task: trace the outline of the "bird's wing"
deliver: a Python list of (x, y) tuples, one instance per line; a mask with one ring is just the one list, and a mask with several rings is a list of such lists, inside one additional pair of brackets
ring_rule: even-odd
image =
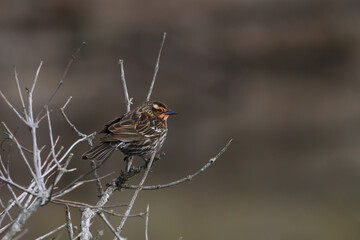
[(158, 136), (162, 133), (161, 132), (154, 123), (155, 119), (149, 119), (148, 115), (144, 113), (135, 112), (131, 114), (126, 115), (121, 118), (115, 119), (112, 123), (107, 126), (106, 131), (107, 135), (100, 139), (101, 141), (106, 142), (113, 142), (120, 141), (124, 142), (141, 141), (150, 138)]

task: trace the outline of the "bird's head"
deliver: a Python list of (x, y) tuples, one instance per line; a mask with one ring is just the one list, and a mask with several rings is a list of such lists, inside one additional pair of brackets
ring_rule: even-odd
[(159, 118), (163, 120), (167, 120), (167, 118), (171, 115), (176, 114), (176, 112), (167, 107), (165, 104), (159, 101), (151, 101), (146, 103), (145, 111), (149, 114), (155, 117)]

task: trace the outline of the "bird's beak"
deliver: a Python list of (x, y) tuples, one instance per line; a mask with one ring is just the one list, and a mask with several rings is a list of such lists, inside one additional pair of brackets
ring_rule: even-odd
[(176, 112), (170, 109), (166, 109), (168, 110), (165, 112), (165, 115), (169, 115), (178, 114)]

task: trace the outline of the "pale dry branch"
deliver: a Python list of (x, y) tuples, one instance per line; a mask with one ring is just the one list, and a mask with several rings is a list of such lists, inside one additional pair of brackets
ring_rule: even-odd
[(153, 78), (150, 86), (148, 94), (146, 100), (149, 101), (153, 90), (154, 85), (157, 75), (157, 73), (159, 69), (159, 64), (162, 51), (163, 46), (166, 38), (166, 32), (164, 32), (163, 35), (163, 37), (160, 49), (159, 50), (159, 51), (156, 64), (155, 66)]
[(58, 161), (57, 158), (55, 150), (55, 147), (53, 137), (51, 121), (48, 107), (46, 107), (46, 111), (48, 122), (49, 133), (50, 137), (51, 151), (53, 158), (53, 160), (56, 164), (58, 168), (61, 172), (67, 172), (67, 170), (63, 168), (62, 167)]
[[(91, 235), (90, 231), (91, 221), (95, 215), (100, 210), (96, 209), (87, 208), (82, 212), (81, 219), (81, 225), (80, 223), (81, 228), (80, 232), (81, 234), (80, 238), (81, 240), (85, 240), (90, 239)], [(100, 208), (105, 205), (108, 201), (113, 192), (117, 189), (117, 188), (115, 183), (110, 185), (105, 189), (104, 193), (100, 198), (95, 206), (99, 208)]]
[(31, 89), (28, 94), (28, 125), (30, 125), (32, 138), (33, 148), (32, 153), (33, 151), (33, 163), (35, 171), (36, 176), (35, 177), (38, 184), (38, 188), (40, 193), (45, 195), (46, 193), (46, 188), (42, 177), (41, 168), (41, 159), (40, 154), (37, 143), (37, 134), (36, 134), (38, 126), (34, 119), (33, 106), (33, 93), (38, 80), (39, 75), (43, 62), (41, 61), (38, 68), (36, 72), (35, 78)]
[(97, 172), (96, 165), (96, 164), (95, 160), (91, 160), (91, 166), (94, 170), (94, 175), (96, 178), (97, 190), (98, 188), (99, 196), (101, 196), (102, 195), (104, 191), (102, 185), (100, 178)]
[(109, 228), (114, 235), (115, 235), (116, 239), (120, 240), (124, 240), (123, 239), (116, 231), (107, 219), (105, 215), (101, 212), (98, 213), (98, 214), (100, 217), (105, 223)]
[(128, 92), (125, 78), (125, 74), (123, 64), (124, 61), (121, 59), (119, 59), (119, 64), (121, 68), (121, 77), (124, 93), (126, 109), (126, 112), (130, 112), (130, 107), (132, 103), (132, 98), (129, 98), (129, 96)]
[(8, 105), (15, 113), (19, 118), (22, 121), (27, 125), (29, 126), (29, 125), (28, 121), (24, 119), (24, 118), (15, 108), (8, 100), (2, 92), (0, 89), (0, 94), (4, 100)]
[(14, 238), (13, 239), (13, 240), (17, 240), (21, 239), (24, 235), (28, 233), (29, 230), (28, 229), (24, 229), (19, 235)]
[(37, 198), (37, 199), (28, 209), (24, 208), (22, 210), (19, 214), (16, 219), (7, 232), (3, 237), (2, 240), (8, 240), (12, 239), (15, 234), (21, 231), (22, 226), (24, 225), (26, 221), (31, 215), (31, 214), (35, 212), (41, 204), (42, 200), (41, 198)]
[(35, 193), (30, 191), (29, 190), (14, 182), (13, 181), (6, 178), (2, 176), (0, 176), (0, 180), (6, 182), (6, 183), (11, 185), (19, 189), (19, 190), (23, 190), (21, 191), (26, 192), (32, 195), (37, 197), (39, 195)]
[(49, 105), (56, 94), (63, 83), (72, 64), (75, 59), (80, 52), (83, 47), (86, 46), (86, 42), (82, 42), (81, 44), (76, 51), (72, 54), (70, 59), (69, 61), (57, 86), (54, 90), (52, 94), (50, 96), (47, 102), (44, 106), (45, 107), (41, 109), (36, 118), (37, 121), (40, 122), (39, 117), (42, 113)]
[[(32, 95), (33, 93), (38, 80), (39, 75), (43, 62), (44, 61), (40, 61), (40, 63), (38, 69), (37, 69), (33, 84), (31, 89), (29, 93), (29, 95)], [(31, 113), (33, 111), (30, 111), (30, 115)]]
[(157, 152), (154, 152), (151, 157), (143, 176), (139, 184), (137, 189), (135, 191), (127, 209), (125, 212), (125, 215), (121, 221), (119, 226), (116, 228), (116, 232), (120, 234), (127, 219), (130, 213), (133, 206), (138, 195), (141, 190), (141, 188), (145, 181), (149, 173), (155, 157), (156, 153)]
[(28, 121), (28, 116), (25, 104), (23, 99), (22, 92), (20, 87), (17, 71), (15, 66), (14, 71), (14, 75), (17, 86), (20, 99), (23, 109), (23, 112), (25, 116), (26, 121)]
[(60, 110), (63, 116), (72, 129), (77, 133), (79, 137), (84, 138), (88, 141), (89, 146), (92, 147), (93, 145), (92, 141), (94, 138), (96, 134), (96, 132), (93, 133), (89, 135), (84, 134), (79, 131), (75, 126), (68, 118), (64, 111), (67, 105), (68, 105), (72, 98), (72, 96), (70, 96), (62, 108), (60, 108)]
[(69, 238), (70, 240), (73, 239), (74, 235), (72, 222), (71, 220), (71, 216), (69, 208), (70, 207), (66, 205), (66, 225), (69, 236)]
[(79, 180), (83, 178), (91, 173), (95, 170), (97, 169), (105, 163), (107, 159), (105, 160), (96, 166), (96, 168), (93, 168), (89, 170), (90, 171), (84, 173), (78, 177), (69, 184), (64, 188), (55, 194), (56, 197), (64, 195), (64, 191), (65, 192), (69, 189), (73, 187), (77, 184), (78, 184)]
[(148, 240), (148, 228), (149, 222), (148, 224), (149, 220), (149, 204), (147, 205), (146, 214), (145, 229), (145, 240)]
[(6, 231), (15, 221), (16, 220), (11, 220), (10, 222), (0, 229), (0, 234)]
[[(0, 214), (1, 217), (4, 213), (4, 217), (5, 216), (7, 215), (11, 222), (13, 219), (11, 215), (3, 203), (1, 199), (0, 200), (0, 204), (3, 209), (3, 210)], [(1, 218), (0, 222), (0, 226), (1, 226), (2, 220)]]
[[(187, 181), (190, 181), (199, 174), (203, 172), (204, 171), (216, 161), (226, 150), (231, 143), (232, 142), (232, 138), (225, 146), (216, 156), (212, 158), (199, 170), (193, 174), (181, 179), (165, 184), (161, 185), (143, 186), (142, 185), (142, 190), (157, 190), (174, 186)], [(128, 189), (136, 189), (140, 186), (130, 185), (125, 184), (124, 183), (123, 188)]]
[(53, 230), (47, 233), (46, 234), (39, 237), (34, 240), (41, 240), (45, 239), (49, 236), (62, 229), (66, 226), (66, 222), (65, 224), (61, 225)]
[(35, 173), (30, 165), (28, 160), (25, 155), (23, 151), (23, 147), (22, 146), (19, 142), (15, 136), (10, 130), (4, 122), (1, 122), (4, 127), (6, 130), (10, 138), (17, 146), (19, 150), (21, 155), (34, 179), (37, 183), (39, 187), (40, 184), (39, 179), (37, 177)]
[[(47, 165), (48, 161), (49, 161), (52, 154), (52, 151), (51, 148), (46, 158), (41, 167), (43, 169), (46, 165), (47, 167), (50, 165)], [(60, 138), (60, 136), (58, 136), (55, 141), (54, 146), (55, 148)]]
[[(94, 146), (93, 145), (92, 141), (94, 138), (96, 134), (96, 132), (92, 133), (91, 135), (87, 135), (80, 132), (75, 126), (68, 118), (65, 112), (65, 109), (67, 105), (68, 105), (72, 98), (71, 96), (70, 96), (62, 108), (60, 108), (60, 110), (63, 116), (73, 131), (74, 131), (79, 135), (77, 136), (84, 138), (85, 136), (87, 140), (90, 147)], [(101, 182), (98, 175), (97, 170), (96, 164), (93, 160), (91, 163), (91, 164), (94, 174), (97, 179), (97, 184), (100, 195), (101, 194), (103, 193), (103, 190)]]

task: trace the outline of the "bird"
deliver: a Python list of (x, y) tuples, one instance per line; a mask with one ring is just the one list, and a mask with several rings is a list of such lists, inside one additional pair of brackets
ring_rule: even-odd
[(125, 155), (124, 160), (127, 162), (126, 171), (129, 171), (131, 166), (131, 161), (134, 156), (139, 156), (144, 159), (146, 163), (148, 163), (152, 154), (159, 151), (165, 140), (168, 131), (167, 120), (170, 115), (176, 114), (176, 112), (170, 109), (163, 103), (159, 101), (147, 101), (142, 103), (137, 107), (121, 116), (116, 118), (107, 124), (100, 133), (106, 134), (100, 138), (100, 144), (99, 144), (83, 154), (82, 157), (84, 159), (100, 161), (106, 160), (115, 150), (120, 150)]

